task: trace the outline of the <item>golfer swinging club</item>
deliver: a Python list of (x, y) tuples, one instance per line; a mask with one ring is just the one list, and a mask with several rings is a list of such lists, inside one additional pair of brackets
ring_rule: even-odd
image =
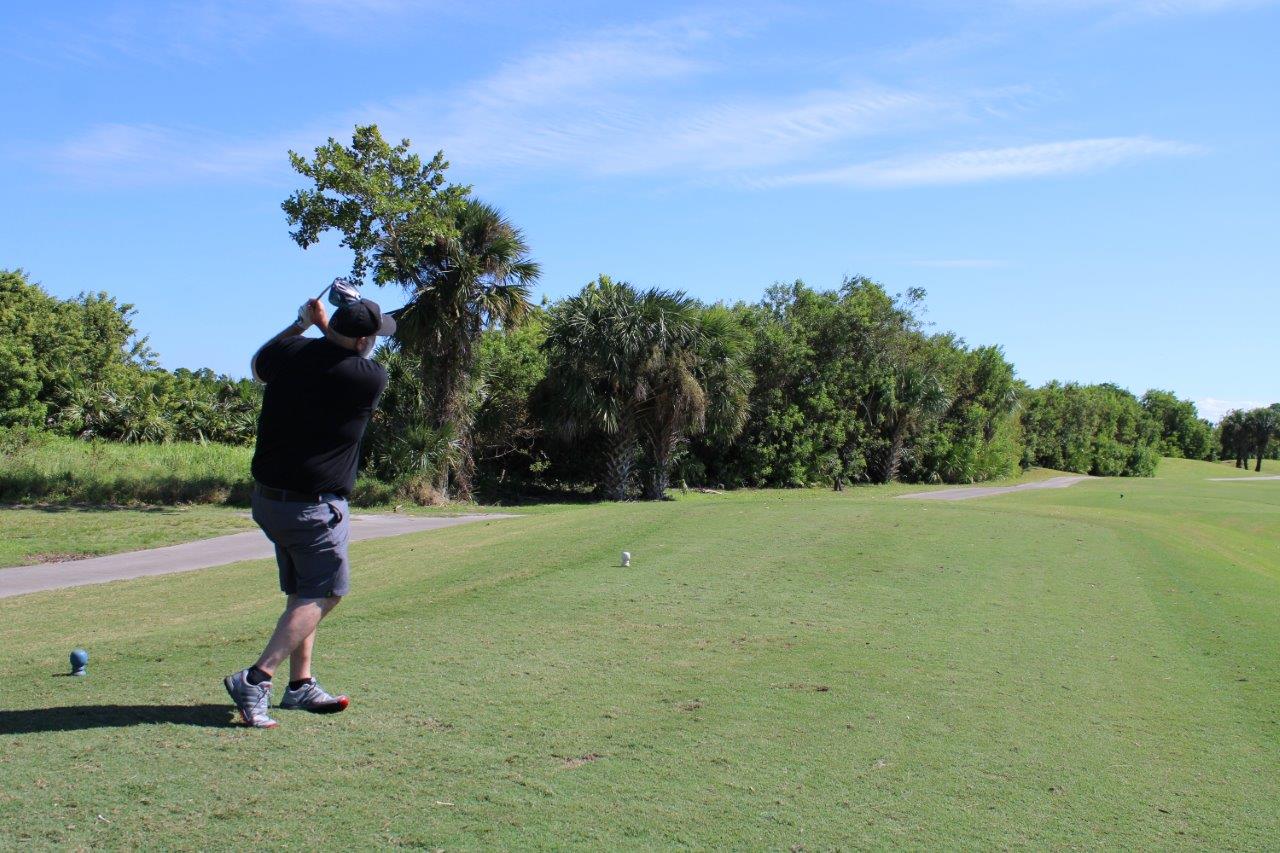
[[(250, 362), (254, 378), (266, 384), (252, 465), (255, 482), (251, 515), (275, 546), (281, 589), (287, 596), (286, 607), (265, 650), (255, 664), (224, 679), (224, 684), (247, 726), (270, 729), (278, 724), (268, 714), (274, 673), (287, 657), (290, 662), (290, 680), (279, 708), (334, 714), (347, 708), (348, 697), (330, 695), (312, 678), (312, 653), (318, 624), (349, 590), (347, 497), (354, 487), (360, 441), (387, 381), (386, 369), (370, 359), (378, 335), (393, 334), (396, 322), (342, 278), (331, 285), (331, 301), (338, 306), (330, 322), (321, 300), (312, 298), (299, 311), (299, 319), (260, 348)], [(308, 339), (301, 334), (315, 324), (324, 337)]]

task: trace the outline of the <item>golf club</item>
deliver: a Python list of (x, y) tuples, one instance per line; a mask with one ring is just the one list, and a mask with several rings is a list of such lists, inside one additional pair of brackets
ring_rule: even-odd
[(338, 307), (351, 302), (357, 301), (361, 298), (361, 294), (351, 279), (344, 277), (337, 277), (318, 294), (317, 299), (321, 299), (328, 291), (330, 303)]

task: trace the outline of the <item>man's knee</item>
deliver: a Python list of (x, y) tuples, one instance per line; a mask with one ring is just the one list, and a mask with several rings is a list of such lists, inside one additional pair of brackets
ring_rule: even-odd
[(307, 607), (316, 607), (324, 614), (332, 610), (341, 600), (342, 596), (314, 597), (304, 597), (296, 595), (289, 595), (287, 601), (287, 609), (292, 610)]

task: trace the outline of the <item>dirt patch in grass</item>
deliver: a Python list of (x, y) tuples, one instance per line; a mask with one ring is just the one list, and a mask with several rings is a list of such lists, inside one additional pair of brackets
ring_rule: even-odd
[(29, 560), (33, 564), (53, 563), (88, 559), (96, 555), (93, 554), (81, 552), (42, 552), (29, 555)]
[(563, 764), (563, 769), (575, 769), (584, 765), (599, 760), (605, 756), (597, 753), (589, 753), (581, 756), (569, 757), (553, 756), (562, 760)]

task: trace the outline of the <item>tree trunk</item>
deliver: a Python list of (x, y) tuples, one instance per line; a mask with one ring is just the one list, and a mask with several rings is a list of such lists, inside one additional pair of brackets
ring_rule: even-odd
[(670, 484), (670, 476), (671, 462), (682, 439), (680, 432), (673, 424), (668, 423), (662, 426), (660, 433), (656, 436), (650, 431), (648, 438), (651, 465), (646, 477), (644, 487), (644, 499), (649, 500), (664, 500)]
[(634, 468), (637, 446), (633, 431), (625, 429), (609, 437), (605, 457), (605, 465), (600, 484), (601, 493), (607, 500), (622, 501), (627, 498), (627, 488)]
[(1261, 472), (1261, 468), (1266, 446), (1266, 443), (1259, 445), (1256, 452), (1256, 465), (1255, 472)]
[(472, 499), (475, 465), (473, 456), (472, 437), (469, 424), (463, 427), (463, 433), (458, 440), (457, 456), (453, 479), (454, 488), (457, 499), (466, 501)]
[(470, 374), (471, 349), (469, 345), (460, 344), (455, 348), (433, 354), (423, 353), (421, 372), (425, 389), (434, 406), (430, 416), (435, 429), (450, 427), (457, 445), (455, 465), (441, 465), (436, 473), (434, 486), (444, 499), (449, 500), (451, 493), (461, 500), (469, 500), (472, 495), (474, 467), (466, 396)]
[(884, 478), (884, 483), (890, 483), (896, 480), (898, 476), (900, 467), (904, 441), (901, 436), (895, 434), (892, 440), (887, 459), (887, 467)]
[[(855, 457), (855, 447), (847, 441), (836, 450), (838, 468), (835, 473), (833, 486), (835, 491), (840, 492), (845, 491), (846, 485), (854, 479), (850, 476), (850, 470), (852, 466), (852, 461)], [(862, 470), (866, 471), (865, 464)]]
[(646, 479), (644, 491), (644, 499), (658, 501), (666, 499), (666, 492), (669, 487), (669, 472), (666, 463), (660, 463), (654, 465), (650, 470)]
[(892, 435), (889, 447), (883, 451), (875, 472), (877, 482), (882, 484), (892, 482), (897, 478), (906, 437), (903, 431), (895, 429)]

